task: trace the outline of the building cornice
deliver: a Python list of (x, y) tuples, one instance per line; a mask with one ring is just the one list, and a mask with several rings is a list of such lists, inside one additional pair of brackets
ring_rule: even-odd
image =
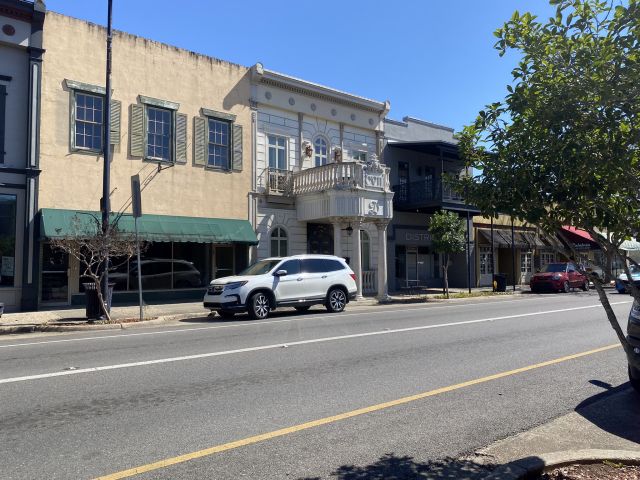
[(311, 82), (270, 70), (265, 69), (261, 63), (257, 63), (251, 69), (253, 82), (268, 85), (286, 90), (295, 93), (339, 104), (350, 107), (375, 113), (384, 117), (388, 112), (390, 108), (390, 101), (381, 102), (352, 94)]

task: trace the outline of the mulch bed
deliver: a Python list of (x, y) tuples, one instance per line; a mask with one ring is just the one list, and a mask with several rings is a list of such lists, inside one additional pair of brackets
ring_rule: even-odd
[(611, 462), (606, 462), (598, 464), (577, 464), (560, 467), (536, 477), (535, 480), (640, 480), (640, 466), (634, 466), (622, 465)]

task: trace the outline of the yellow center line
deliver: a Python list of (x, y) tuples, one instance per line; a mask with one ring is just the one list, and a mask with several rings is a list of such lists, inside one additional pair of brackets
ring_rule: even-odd
[(238, 440), (166, 459), (99, 477), (95, 480), (117, 480), (152, 471), (204, 457), (294, 433), (382, 410), (453, 391), (541, 368), (553, 365), (620, 347), (620, 344), (613, 344), (595, 349), (558, 358), (527, 366), (444, 387), (386, 402), (315, 420)]

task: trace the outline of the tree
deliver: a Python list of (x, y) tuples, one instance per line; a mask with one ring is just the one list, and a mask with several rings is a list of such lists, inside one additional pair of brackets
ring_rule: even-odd
[(110, 271), (114, 271), (128, 261), (136, 252), (136, 241), (134, 235), (120, 231), (117, 225), (117, 221), (110, 225), (108, 232), (104, 233), (101, 227), (101, 220), (91, 214), (77, 215), (73, 216), (71, 233), (67, 236), (52, 239), (51, 244), (53, 248), (64, 252), (78, 260), (81, 267), (81, 277), (89, 277), (96, 285), (98, 298), (103, 314), (107, 321), (111, 320), (101, 288), (105, 273), (105, 259), (110, 258)]
[(443, 265), (442, 264), (444, 287), (446, 298), (449, 298), (448, 274), (449, 260), (450, 255), (464, 251), (466, 240), (464, 222), (455, 213), (443, 210), (436, 213), (432, 216), (429, 222), (429, 230), (431, 234), (433, 247), (436, 253), (440, 253), (444, 254)]
[[(619, 248), (624, 240), (640, 234), (640, 9), (637, 0), (626, 0), (619, 4), (598, 0), (549, 0), (557, 7), (555, 16), (543, 23), (530, 13), (514, 13), (511, 19), (495, 32), (497, 39), (495, 46), (501, 56), (511, 49), (522, 57), (512, 72), (513, 79), (504, 99), (488, 105), (460, 135), (460, 149), (469, 166), (481, 172), (474, 179), (462, 179), (460, 188), (467, 188), (469, 202), (479, 207), (483, 213), (502, 212), (537, 225), (544, 233), (555, 234), (566, 224), (586, 230), (600, 246), (606, 258), (624, 257), (626, 271), (630, 278), (626, 253)], [(593, 279), (608, 320), (630, 359), (633, 355), (600, 281)], [(600, 267), (611, 276), (611, 263), (606, 261)], [(632, 285), (632, 296), (640, 301), (640, 291)], [(568, 253), (579, 258), (576, 251)]]

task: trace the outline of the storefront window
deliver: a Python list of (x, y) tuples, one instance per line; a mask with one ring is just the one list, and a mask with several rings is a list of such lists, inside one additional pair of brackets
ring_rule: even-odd
[(521, 255), (521, 273), (531, 273), (532, 271), (532, 252), (522, 252)]
[(490, 247), (480, 247), (480, 257), (479, 255), (480, 262), (480, 274), (484, 275), (493, 273), (493, 256)]
[(210, 245), (206, 244), (182, 243), (174, 243), (173, 256), (173, 288), (196, 288), (206, 286), (211, 279), (208, 266), (210, 265)]
[(15, 263), (16, 221), (16, 211), (17, 199), (15, 195), (4, 194), (0, 194), (0, 287), (13, 287), (15, 280)]

